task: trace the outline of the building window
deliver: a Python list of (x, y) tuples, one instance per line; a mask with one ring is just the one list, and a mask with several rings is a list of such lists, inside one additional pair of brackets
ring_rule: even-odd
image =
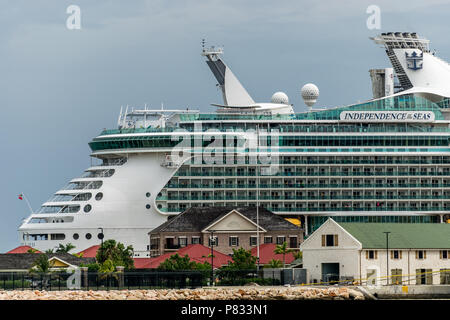
[(180, 247), (183, 247), (187, 246), (187, 237), (179, 237), (178, 239), (178, 243)]
[(285, 241), (286, 243), (286, 237), (284, 236), (277, 236), (276, 244), (278, 245), (282, 245)]
[(264, 242), (265, 244), (272, 243), (273, 243), (273, 239), (272, 236), (265, 236), (264, 238)]
[(391, 259), (402, 259), (402, 251), (398, 250), (392, 250), (390, 256), (391, 254)]
[(416, 253), (416, 259), (417, 259), (421, 260), (426, 259), (426, 251), (424, 250), (417, 250)]
[(218, 238), (217, 236), (212, 236), (214, 237), (209, 236), (208, 240), (209, 240), (208, 242), (210, 247), (213, 246), (218, 246), (219, 243)]
[(366, 259), (369, 260), (377, 259), (377, 251), (375, 250), (367, 250), (366, 253)]
[(440, 258), (443, 259), (448, 259), (449, 255), (449, 251), (447, 250), (441, 250), (440, 253)]
[(298, 245), (297, 236), (290, 236), (289, 239), (289, 247), (292, 248), (298, 248)]
[(200, 244), (200, 237), (196, 236), (191, 238), (191, 243), (194, 244)]
[(432, 280), (433, 278), (432, 269), (416, 269), (416, 285), (427, 285), (432, 284), (433, 281)]
[(150, 249), (153, 250), (159, 250), (160, 238), (151, 238), (150, 243)]
[(445, 269), (440, 269), (440, 284), (446, 285), (450, 284), (450, 270), (449, 272), (448, 268), (443, 268)]
[(250, 246), (257, 246), (257, 240), (258, 240), (257, 236), (250, 236)]
[(402, 284), (402, 269), (391, 269), (392, 280), (392, 284), (396, 284), (397, 285)]
[(96, 194), (95, 199), (98, 201), (102, 199), (103, 198), (103, 194), (104, 193), (100, 192)]
[(229, 246), (239, 246), (239, 237), (235, 236), (230, 236), (229, 239)]
[(325, 247), (331, 247), (338, 246), (338, 235), (328, 234), (326, 235), (322, 235), (322, 246)]

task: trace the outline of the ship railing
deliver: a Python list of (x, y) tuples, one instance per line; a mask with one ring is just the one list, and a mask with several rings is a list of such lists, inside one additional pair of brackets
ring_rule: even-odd
[[(415, 188), (439, 188), (443, 187), (447, 188), (450, 187), (450, 183), (379, 183), (343, 183), (339, 184), (335, 183), (323, 184), (301, 184), (287, 183), (285, 184), (260, 184), (258, 188), (300, 188), (304, 189), (311, 188), (399, 188), (408, 188), (406, 187)], [(168, 184), (166, 188), (237, 188), (256, 188), (256, 184), (236, 184), (220, 186), (214, 186), (210, 184)]]
[[(450, 206), (438, 207), (393, 207), (389, 206), (387, 207), (354, 207), (324, 208), (316, 208), (294, 207), (264, 207), (264, 208), (273, 212), (352, 212), (375, 211), (379, 212), (388, 211), (394, 212), (396, 211), (400, 212), (411, 211), (415, 212), (418, 211), (446, 211), (450, 210)], [(165, 212), (169, 212), (176, 213), (181, 212), (185, 210), (184, 208), (161, 208), (160, 211)]]
[(126, 163), (128, 159), (125, 157), (123, 158), (116, 159), (114, 160), (108, 159), (108, 161), (102, 163), (98, 166), (120, 166)]
[[(333, 196), (328, 196), (260, 196), (258, 200), (265, 200), (269, 201), (276, 200), (301, 200), (305, 201), (312, 200), (346, 200), (351, 201), (358, 200), (416, 200), (418, 201), (426, 199), (437, 200), (441, 199), (450, 200), (450, 195), (436, 195), (396, 196), (353, 196), (349, 195)], [(170, 201), (187, 200), (194, 201), (217, 200), (256, 200), (256, 196), (202, 196), (192, 197), (186, 196), (172, 196), (168, 197), (158, 197), (155, 201)]]
[[(275, 174), (266, 177), (275, 177), (282, 176), (287, 177), (291, 176), (293, 177), (300, 176), (304, 177), (315, 176), (356, 176), (360, 177), (367, 176), (450, 176), (450, 171), (429, 171), (431, 172), (423, 171), (396, 171), (388, 172), (384, 171), (372, 172), (374, 171), (368, 172), (369, 171), (361, 172), (350, 172), (344, 171), (334, 172), (326, 171), (324, 172), (284, 172)], [(211, 176), (216, 177), (222, 176), (243, 177), (253, 177), (256, 175), (253, 173), (238, 173), (240, 174), (225, 172), (227, 173), (214, 173), (214, 174), (203, 172), (204, 173), (194, 172), (180, 172), (175, 175), (175, 177), (207, 177)]]

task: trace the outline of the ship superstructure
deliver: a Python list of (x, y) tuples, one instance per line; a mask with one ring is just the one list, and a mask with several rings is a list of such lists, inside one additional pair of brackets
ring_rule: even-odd
[(101, 235), (134, 246), (136, 256), (150, 256), (151, 247), (147, 233), (171, 217), (190, 207), (201, 206), (261, 206), (288, 218), (299, 218), (308, 235), (330, 216), (340, 222), (442, 222), (450, 218), (450, 122), (449, 103), (450, 66), (428, 50), (429, 41), (412, 33), (383, 33), (373, 39), (384, 47), (395, 72), (385, 75), (398, 78), (397, 93), (393, 89), (394, 81), (388, 80), (387, 95), (362, 103), (341, 107), (296, 113), (283, 95), (278, 95), (268, 103), (255, 102), (220, 57), (220, 49), (204, 49), (202, 53), (222, 89), (224, 104), (216, 104), (217, 113), (204, 113), (193, 110), (150, 110), (146, 108), (121, 110), (117, 129), (105, 130), (91, 141), (92, 158), (99, 162), (58, 192), (35, 213), (26, 219), (19, 229), (20, 242), (42, 250), (53, 248), (59, 244), (71, 242), (80, 250), (99, 243)]

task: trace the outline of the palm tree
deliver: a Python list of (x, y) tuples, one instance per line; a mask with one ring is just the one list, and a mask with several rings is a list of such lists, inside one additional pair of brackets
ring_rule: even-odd
[(56, 248), (56, 253), (67, 253), (71, 250), (75, 248), (75, 246), (73, 244), (69, 243), (65, 244), (67, 245), (59, 244), (59, 245), (57, 249)]
[(283, 254), (283, 268), (285, 268), (285, 255), (288, 253), (294, 252), (293, 251), (292, 249), (288, 249), (286, 240), (283, 244), (279, 245), (277, 245), (274, 251), (275, 254)]
[(282, 264), (283, 263), (279, 260), (277, 259), (274, 259), (270, 260), (268, 264), (264, 267), (267, 268), (281, 268)]
[(44, 253), (45, 254), (40, 254), (38, 258), (34, 261), (31, 270), (30, 268), (30, 272), (47, 273), (48, 273), (53, 266), (54, 263), (49, 261), (49, 257)]

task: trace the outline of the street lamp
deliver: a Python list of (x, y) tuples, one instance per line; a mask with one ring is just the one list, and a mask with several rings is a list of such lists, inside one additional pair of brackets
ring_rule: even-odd
[(386, 234), (386, 254), (387, 262), (386, 260), (387, 265), (386, 274), (386, 283), (388, 286), (389, 282), (389, 234), (392, 232), (382, 232)]
[(214, 240), (214, 230), (212, 230), (210, 231), (211, 235), (210, 237), (211, 251), (211, 286), (213, 286), (214, 282), (214, 273), (213, 260), (214, 256), (213, 252)]

